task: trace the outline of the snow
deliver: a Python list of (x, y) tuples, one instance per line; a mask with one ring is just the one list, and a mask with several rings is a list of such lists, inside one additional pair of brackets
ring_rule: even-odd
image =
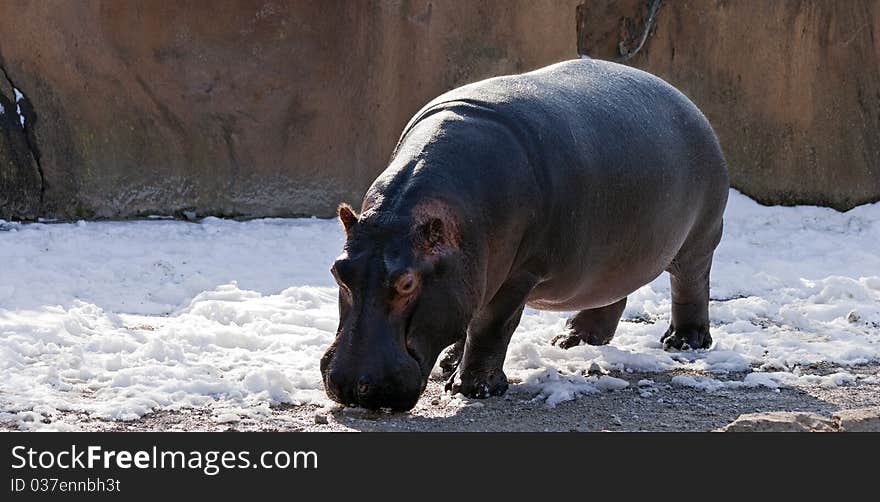
[(20, 102), (24, 97), (22, 93), (16, 88), (14, 88), (15, 99), (16, 103), (16, 111), (19, 117), (21, 127), (24, 128), (25, 124), (25, 118), (23, 114), (21, 109)]
[[(42, 428), (69, 429), (88, 417), (130, 421), (158, 409), (209, 408), (213, 422), (224, 423), (267, 416), (272, 404), (326, 403), (318, 367), (320, 357), (334, 336), (337, 320), (336, 291), (328, 270), (344, 239), (336, 221), (309, 219), (269, 219), (241, 222), (208, 218), (196, 223), (155, 219), (132, 222), (82, 222), (67, 224), (24, 224), (0, 222), (0, 418), (25, 430)], [(565, 351), (548, 344), (570, 314), (527, 309), (510, 345), (505, 370), (519, 388), (550, 406), (582, 396), (628, 388), (628, 381), (601, 373), (678, 371), (671, 384), (712, 391), (767, 387), (852, 385), (877, 376), (853, 375), (847, 368), (880, 358), (880, 204), (865, 205), (844, 213), (817, 207), (764, 207), (731, 190), (723, 239), (714, 259), (710, 313), (715, 344), (708, 350), (665, 352), (658, 341), (669, 320), (669, 288), (666, 274), (632, 294), (613, 343), (604, 347), (580, 346)], [(651, 397), (655, 383), (643, 378), (635, 392)], [(810, 365), (831, 366), (831, 375), (809, 374)]]

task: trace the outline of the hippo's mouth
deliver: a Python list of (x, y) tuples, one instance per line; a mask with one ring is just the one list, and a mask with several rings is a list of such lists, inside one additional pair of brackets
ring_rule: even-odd
[(424, 358), (411, 346), (410, 342), (412, 339), (412, 323), (418, 304), (416, 303), (410, 310), (405, 322), (404, 329), (404, 347), (407, 353), (417, 364), (421, 373), (423, 383), (423, 387), (426, 386), (427, 380), (431, 370), (431, 368), (425, 368), (424, 362)]

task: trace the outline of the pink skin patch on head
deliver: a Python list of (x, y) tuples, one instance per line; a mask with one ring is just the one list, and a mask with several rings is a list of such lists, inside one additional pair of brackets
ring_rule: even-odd
[(412, 211), (412, 215), (415, 229), (419, 237), (416, 250), (426, 255), (434, 255), (443, 254), (459, 248), (461, 236), (457, 222), (458, 218), (453, 209), (445, 202), (435, 199), (429, 199), (417, 204)]

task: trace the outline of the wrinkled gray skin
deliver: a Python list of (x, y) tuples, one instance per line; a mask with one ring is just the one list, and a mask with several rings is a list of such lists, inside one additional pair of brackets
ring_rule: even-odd
[(566, 348), (582, 343), (603, 344), (610, 342), (625, 306), (626, 296), (667, 270), (671, 274), (672, 322), (662, 341), (667, 349), (709, 348), (711, 341), (708, 323), (709, 273), (714, 250), (721, 237), (728, 182), (724, 159), (713, 129), (698, 109), (681, 93), (657, 77), (629, 67), (597, 60), (574, 60), (520, 75), (489, 79), (450, 91), (430, 103), (407, 124), (388, 167), (367, 191), (359, 215), (345, 205), (339, 208), (348, 239), (332, 270), (340, 286), (340, 322), (336, 340), (320, 362), (327, 395), (342, 404), (408, 410), (416, 403), (443, 348), (456, 344), (440, 365), (450, 374), (447, 389), (477, 398), (503, 394), (509, 385), (502, 369), (509, 341), (526, 305), (539, 309), (577, 311), (555, 343)]

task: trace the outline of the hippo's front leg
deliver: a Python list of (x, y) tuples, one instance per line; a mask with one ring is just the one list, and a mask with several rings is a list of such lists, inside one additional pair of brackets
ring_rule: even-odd
[(474, 398), (483, 398), (503, 395), (508, 387), (507, 378), (503, 371), (503, 365), (510, 339), (520, 320), (528, 296), (537, 281), (533, 275), (529, 274), (516, 277), (507, 281), (484, 309), (476, 315), (469, 325), (460, 364), (446, 383), (446, 390)]

